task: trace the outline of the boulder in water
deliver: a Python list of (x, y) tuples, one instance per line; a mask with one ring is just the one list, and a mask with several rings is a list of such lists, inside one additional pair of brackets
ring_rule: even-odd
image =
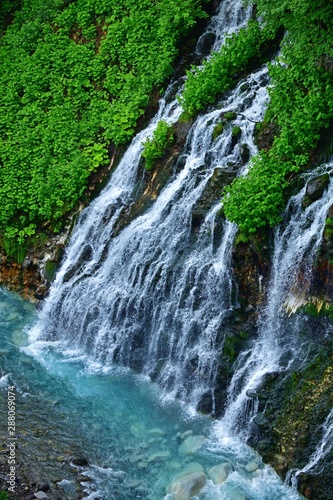
[(47, 499), (49, 498), (47, 494), (46, 493), (42, 491), (37, 491), (39, 492), (34, 493), (35, 498), (42, 500), (43, 499)]
[(198, 495), (204, 486), (205, 486), (206, 480), (205, 474), (201, 471), (195, 472), (189, 472), (184, 475), (180, 475), (175, 477), (171, 483), (168, 489), (168, 493), (172, 494), (174, 500), (185, 500), (189, 499), (194, 496)]
[(245, 466), (245, 470), (248, 472), (253, 472), (257, 470), (259, 466), (258, 462), (256, 460), (252, 460)]
[(227, 478), (230, 473), (233, 469), (230, 463), (226, 462), (227, 463), (222, 463), (217, 465), (213, 467), (208, 470), (208, 473), (214, 484), (222, 484)]

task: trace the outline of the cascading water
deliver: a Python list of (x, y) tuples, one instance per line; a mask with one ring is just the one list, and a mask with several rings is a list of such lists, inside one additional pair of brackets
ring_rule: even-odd
[[(333, 179), (322, 197), (303, 210), (302, 203), (306, 190), (306, 186), (296, 195), (291, 198), (286, 209), (286, 222), (277, 229), (275, 234), (271, 276), (266, 303), (259, 321), (259, 335), (251, 349), (243, 352), (238, 358), (234, 375), (229, 386), (228, 403), (224, 417), (218, 425), (220, 436), (237, 433), (246, 440), (251, 434), (252, 421), (257, 412), (256, 392), (267, 374), (283, 371), (293, 364), (294, 360), (301, 360), (302, 343), (299, 341), (300, 317), (290, 315), (306, 302), (307, 292), (310, 288), (312, 268), (315, 256), (321, 243), (328, 210), (332, 202), (333, 190)], [(325, 172), (332, 173), (333, 162), (306, 175), (308, 181)]]
[[(218, 200), (208, 213), (200, 229), (193, 228), (192, 212), (215, 173), (237, 171), (242, 165), (240, 144), (247, 144), (250, 154), (256, 152), (252, 136), (255, 122), (261, 119), (268, 99), (266, 90), (267, 70), (263, 68), (243, 82), (221, 103), (220, 108), (198, 118), (190, 132), (183, 156), (183, 167), (176, 165), (176, 172), (150, 209), (113, 237), (114, 224), (130, 201), (139, 164), (142, 141), (151, 134), (160, 118), (173, 124), (182, 112), (175, 100), (167, 105), (162, 99), (160, 111), (148, 128), (135, 138), (103, 193), (82, 215), (71, 240), (64, 263), (58, 274), (35, 331), (43, 340), (55, 340), (82, 348), (101, 364), (118, 363), (135, 368), (145, 374), (152, 376), (169, 394), (190, 401), (195, 407), (202, 396), (214, 388), (220, 350), (223, 343), (223, 324), (231, 309), (231, 251), (236, 228), (227, 222), (223, 226), (223, 236), (219, 237), (216, 230), (219, 205)], [(222, 134), (213, 141), (214, 128), (225, 111), (233, 111), (238, 115), (232, 124), (242, 131), (238, 142), (233, 139), (231, 122), (226, 124)]]
[[(5, 376), (28, 394), (41, 383), (43, 367), (47, 372), (48, 400), (43, 401), (45, 387), (38, 389), (41, 405), (48, 408), (57, 400), (59, 415), (75, 413), (75, 436), (89, 447), (91, 467), (85, 473), (96, 481), (86, 486), (87, 498), (147, 498), (161, 500), (177, 472), (198, 472), (206, 483), (199, 497), (206, 499), (250, 500), (297, 499), (298, 495), (284, 486), (273, 472), (243, 443), (233, 441), (223, 448), (219, 440), (207, 438), (207, 422), (192, 421), (190, 431), (175, 409), (175, 403), (165, 403), (163, 408), (146, 395), (157, 388), (120, 371), (114, 365), (128, 366), (157, 380), (164, 393), (189, 401), (195, 408), (204, 394), (210, 391), (214, 407), (214, 389), (224, 336), (224, 327), (232, 308), (232, 285), (231, 254), (236, 228), (221, 218), (219, 200), (209, 201), (209, 208), (203, 222), (196, 224), (193, 213), (217, 175), (237, 175), (245, 170), (241, 145), (246, 144), (250, 155), (257, 152), (252, 138), (255, 121), (261, 121), (267, 101), (267, 71), (265, 67), (242, 82), (220, 102), (220, 108), (198, 118), (192, 127), (184, 151), (168, 183), (150, 208), (117, 233), (115, 228), (132, 203), (139, 170), (143, 141), (152, 134), (159, 120), (176, 123), (182, 111), (176, 100), (169, 100), (178, 84), (173, 84), (160, 102), (159, 112), (146, 129), (135, 137), (104, 191), (81, 215), (70, 241), (64, 261), (36, 324), (29, 333), (29, 346), (22, 351), (38, 358), (41, 365), (33, 365), (28, 378), (19, 374), (7, 375), (30, 362), (25, 358), (16, 360), (17, 351), (10, 346)], [(250, 9), (243, 9), (242, 3), (226, 0), (206, 30), (214, 34), (213, 50), (218, 50), (228, 32), (233, 32), (243, 25), (250, 14)], [(245, 368), (232, 383), (230, 402), (251, 369), (244, 356)], [(232, 123), (225, 122), (223, 132), (214, 139), (215, 128), (226, 111), (235, 111), (236, 117)], [(222, 484), (214, 484), (211, 468), (217, 463), (228, 476)], [(232, 133), (232, 127), (240, 127), (240, 137), (236, 141)], [(241, 403), (231, 415), (243, 412)], [(71, 480), (59, 487), (72, 488)], [(193, 448), (187, 456), (186, 448), (190, 442)]]
[(286, 483), (292, 485), (296, 489), (298, 486), (298, 480), (300, 475), (307, 473), (311, 473), (316, 472), (317, 474), (321, 474), (323, 463), (328, 454), (332, 451), (333, 447), (333, 408), (322, 425), (322, 435), (321, 439), (317, 445), (315, 451), (310, 457), (309, 461), (306, 466), (301, 469), (296, 471), (294, 470), (289, 471), (286, 479)]
[[(211, 52), (217, 52), (223, 44), (227, 35), (234, 33), (246, 25), (252, 11), (252, 7), (250, 4), (246, 7), (242, 0), (224, 0), (221, 4), (218, 14), (212, 17), (205, 32), (198, 40), (195, 52), (199, 55), (206, 52), (204, 47), (207, 45)], [(224, 29), (221, 29), (221, 21), (222, 19)]]

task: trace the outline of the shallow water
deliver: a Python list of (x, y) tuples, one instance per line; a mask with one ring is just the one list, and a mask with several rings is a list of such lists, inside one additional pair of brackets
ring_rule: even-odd
[[(259, 455), (236, 439), (223, 437), (217, 432), (215, 423), (175, 401), (161, 399), (159, 388), (147, 379), (119, 367), (101, 368), (77, 351), (58, 353), (45, 342), (28, 342), (25, 330), (36, 319), (32, 306), (10, 293), (0, 289), (1, 361), (0, 393), (4, 403), (8, 384), (15, 384), (17, 397), (19, 455), (18, 460), (34, 462), (32, 474), (58, 483), (57, 488), (63, 491), (63, 498), (78, 498), (74, 479), (62, 472), (63, 455), (84, 455), (91, 464), (78, 470), (93, 480), (85, 483), (86, 497), (106, 500), (143, 498), (153, 500), (174, 498), (166, 494), (168, 486), (176, 475), (185, 470), (204, 469), (206, 484), (198, 498), (233, 500), (275, 500), (300, 498), (295, 492), (285, 486), (271, 469), (263, 465)], [(218, 463), (230, 463), (230, 474), (223, 484), (213, 485), (208, 470)], [(185, 438), (187, 445), (196, 440), (192, 436), (202, 436), (202, 446), (191, 453), (183, 453)], [(6, 431), (1, 417), (3, 438)], [(5, 405), (1, 405), (3, 414)]]

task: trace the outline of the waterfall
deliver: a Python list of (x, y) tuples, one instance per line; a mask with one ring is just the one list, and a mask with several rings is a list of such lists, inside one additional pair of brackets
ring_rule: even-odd
[(325, 421), (322, 425), (322, 435), (321, 439), (318, 443), (315, 450), (311, 456), (310, 455), (309, 462), (302, 469), (289, 471), (286, 478), (286, 484), (291, 484), (297, 490), (298, 484), (298, 479), (301, 474), (315, 472), (320, 474), (322, 470), (318, 470), (318, 466), (322, 463), (327, 455), (332, 451), (333, 447), (333, 408), (327, 417)]
[[(207, 38), (211, 43), (208, 44), (211, 52), (218, 52), (225, 40), (227, 35), (237, 32), (238, 30), (246, 25), (252, 11), (252, 6), (249, 4), (245, 7), (243, 0), (223, 0), (217, 14), (212, 17), (206, 30), (199, 38), (196, 47), (195, 51), (197, 55), (201, 55), (205, 52), (204, 47), (207, 42)], [(221, 30), (221, 20), (223, 25)]]
[[(205, 190), (219, 173), (236, 173), (243, 169), (242, 145), (246, 144), (251, 155), (257, 151), (253, 141), (254, 122), (262, 119), (268, 97), (266, 89), (267, 71), (265, 66), (240, 84), (221, 101), (219, 108), (198, 117), (191, 129), (182, 155), (168, 183), (148, 210), (134, 220), (118, 234), (114, 235), (114, 227), (131, 203), (138, 174), (143, 141), (152, 134), (159, 120), (175, 123), (182, 112), (176, 100), (167, 103), (172, 88), (168, 89), (166, 98), (161, 99), (159, 111), (147, 128), (135, 137), (104, 191), (81, 215), (66, 252), (66, 256), (39, 317), (39, 321), (31, 333), (31, 339), (54, 343), (60, 348), (76, 348), (89, 355), (91, 359), (103, 366), (114, 362), (134, 368), (158, 381), (167, 394), (190, 401), (195, 407), (204, 393), (213, 393), (224, 335), (223, 326), (232, 309), (231, 296), (232, 289), (231, 254), (236, 227), (230, 223), (222, 220), (219, 214), (220, 203), (218, 197), (211, 205), (200, 228), (194, 224), (192, 211), (205, 195)], [(241, 26), (249, 12), (244, 10), (240, 1), (231, 9), (230, 2), (223, 2), (217, 16), (213, 18), (208, 28), (214, 30), (221, 42), (224, 34)], [(237, 116), (233, 122), (225, 124), (223, 132), (215, 139), (212, 133), (226, 111), (234, 111)], [(237, 142), (232, 135), (232, 129), (235, 125), (242, 131)]]
[[(259, 319), (259, 335), (250, 349), (240, 354), (228, 392), (228, 404), (223, 418), (219, 425), (219, 435), (240, 434), (245, 440), (250, 436), (252, 421), (258, 410), (256, 392), (267, 374), (285, 370), (296, 360), (301, 361), (302, 344), (299, 340), (299, 317), (289, 315), (305, 301), (306, 293), (310, 286), (314, 259), (321, 243), (328, 210), (332, 203), (333, 183), (332, 178), (328, 187), (320, 199), (303, 209), (302, 204), (306, 191), (306, 186), (296, 195), (291, 197), (285, 212), (285, 222), (278, 227), (275, 232), (271, 277), (266, 302)], [(307, 182), (324, 172), (332, 173), (333, 162), (332, 162), (306, 175)]]

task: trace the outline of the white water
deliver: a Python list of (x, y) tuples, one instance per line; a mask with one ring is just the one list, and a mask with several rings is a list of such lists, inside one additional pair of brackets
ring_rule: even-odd
[[(29, 470), (29, 483), (51, 482), (51, 490), (47, 492), (49, 498), (73, 500), (80, 497), (76, 489), (83, 476), (87, 476), (83, 486), (87, 499), (120, 500), (160, 500), (165, 497), (168, 486), (177, 475), (199, 467), (205, 472), (206, 484), (199, 496), (203, 500), (297, 500), (300, 496), (284, 485), (272, 469), (264, 465), (258, 455), (243, 443), (229, 440), (224, 446), (214, 444), (210, 438), (211, 419), (196, 414), (190, 418), (177, 400), (161, 405), (159, 399), (159, 387), (125, 369), (114, 367), (98, 371), (94, 365), (85, 366), (83, 358), (79, 359), (74, 349), (60, 355), (56, 345), (26, 344), (26, 337), (21, 330), (32, 321), (33, 308), (15, 295), (0, 289), (0, 323), (1, 327), (0, 346), (0, 398), (6, 399), (8, 385), (16, 385), (18, 463), (16, 473), (21, 482), (24, 478), (22, 474)], [(228, 464), (229, 475), (222, 484), (214, 485), (210, 477), (210, 468), (221, 463)], [(186, 436), (203, 436), (200, 447), (187, 454), (180, 451)], [(6, 426), (8, 407), (0, 404), (0, 431), (2, 436), (8, 435)], [(77, 468), (64, 463), (77, 454), (88, 459), (89, 465)]]
[(322, 425), (322, 436), (316, 447), (315, 451), (310, 457), (309, 461), (303, 468), (296, 471), (294, 470), (290, 471), (286, 479), (286, 483), (292, 485), (296, 489), (298, 485), (298, 478), (301, 474), (312, 473), (320, 474), (322, 470), (322, 466), (324, 462), (325, 458), (333, 449), (333, 408), (327, 417), (325, 421)]
[[(183, 156), (169, 182), (150, 209), (131, 223), (115, 237), (114, 229), (121, 216), (130, 205), (137, 178), (143, 141), (152, 134), (159, 120), (175, 123), (182, 111), (175, 100), (167, 104), (167, 99), (161, 99), (159, 112), (147, 128), (135, 137), (104, 191), (81, 215), (68, 247), (65, 258), (37, 323), (30, 333), (31, 350), (36, 356), (51, 345), (68, 356), (71, 349), (76, 361), (81, 357), (91, 368), (110, 367), (114, 362), (132, 367), (157, 381), (167, 397), (179, 397), (195, 408), (203, 395), (211, 391), (213, 400), (218, 364), (224, 338), (223, 327), (232, 308), (231, 297), (232, 286), (231, 255), (236, 227), (219, 219), (219, 200), (212, 206), (200, 228), (193, 225), (192, 213), (216, 171), (244, 171), (240, 154), (240, 145), (246, 143), (252, 156), (256, 151), (252, 136), (255, 121), (261, 121), (267, 102), (267, 69), (263, 68), (243, 82), (221, 102), (221, 108), (198, 117), (191, 130)], [(243, 443), (233, 437), (234, 431), (246, 438), (249, 427), (243, 424), (256, 414), (255, 403), (247, 414), (245, 410), (250, 400), (248, 394), (259, 386), (265, 374), (282, 368), (280, 361), (287, 348), (295, 356), (297, 343), (292, 340), (285, 347), (280, 330), (280, 314), (287, 287), (286, 270), (280, 268), (293, 232), (286, 233), (289, 226), (276, 236), (276, 254), (273, 267), (282, 273), (274, 272), (259, 344), (239, 357), (239, 366), (230, 386), (229, 403), (224, 420), (215, 427), (206, 453), (221, 454), (237, 462), (249, 452)], [(258, 477), (245, 475), (243, 462), (223, 486), (217, 487), (208, 482), (204, 495), (208, 500), (245, 498), (243, 493), (259, 500), (278, 498), (292, 499), (298, 496), (281, 486), (270, 468), (259, 468)], [(227, 32), (233, 32), (244, 24), (249, 12), (242, 9), (240, 3), (225, 1), (209, 27), (217, 34), (213, 50), (218, 50)], [(237, 119), (225, 125), (223, 132), (216, 140), (212, 140), (214, 128), (225, 111), (236, 111)], [(240, 126), (242, 133), (238, 144), (233, 144), (232, 126)], [(314, 233), (320, 223), (310, 206), (307, 211), (309, 218), (314, 217)], [(300, 260), (293, 260), (292, 265), (297, 267), (309, 249), (305, 241)]]
[[(198, 40), (196, 51), (200, 54), (201, 43), (207, 34), (213, 34), (215, 38), (212, 47), (212, 52), (218, 52), (224, 43), (227, 36), (233, 34), (246, 25), (252, 11), (252, 5), (248, 4), (246, 7), (243, 0), (223, 0), (217, 14), (211, 18), (206, 31)], [(226, 29), (221, 29), (221, 19), (225, 28)]]
[[(296, 195), (291, 198), (286, 209), (286, 222), (276, 229), (275, 235), (271, 277), (265, 306), (260, 317), (259, 328), (259, 335), (251, 349), (241, 354), (238, 359), (234, 375), (229, 386), (228, 405), (222, 420), (218, 425), (218, 432), (223, 436), (237, 432), (246, 440), (251, 432), (251, 423), (258, 410), (258, 404), (255, 394), (267, 374), (285, 370), (296, 359), (300, 360), (303, 347), (298, 335), (300, 329), (298, 323), (299, 318), (288, 317), (288, 312), (302, 305), (311, 282), (312, 264), (321, 242), (328, 210), (332, 203), (333, 191), (333, 182), (331, 178), (329, 186), (321, 198), (303, 210), (302, 203), (306, 190), (306, 186)], [(332, 172), (333, 162), (317, 169), (308, 176), (308, 181), (324, 172)]]
[[(231, 253), (236, 227), (227, 222), (223, 223), (221, 236), (220, 226), (222, 222), (218, 217), (219, 195), (200, 228), (193, 227), (192, 212), (213, 175), (220, 171), (237, 172), (242, 166), (240, 145), (246, 143), (252, 155), (257, 152), (252, 138), (255, 121), (261, 120), (268, 98), (266, 89), (267, 69), (263, 68), (243, 82), (221, 103), (220, 108), (198, 117), (190, 132), (183, 156), (183, 167), (177, 165), (175, 173), (150, 209), (131, 223), (117, 237), (113, 236), (114, 226), (130, 202), (136, 179), (144, 139), (150, 136), (160, 118), (172, 123), (177, 120), (181, 112), (176, 100), (168, 104), (162, 98), (159, 112), (148, 127), (135, 138), (104, 191), (97, 200), (82, 213), (66, 253), (66, 257), (58, 274), (31, 338), (61, 342), (63, 347), (74, 346), (88, 352), (93, 361), (106, 366), (114, 362), (134, 368), (158, 381), (168, 396), (181, 398), (196, 406), (203, 394), (214, 390), (218, 361), (223, 343), (223, 325), (231, 310)], [(239, 23), (244, 23), (244, 15), (226, 16), (223, 6), (213, 22), (216, 30), (219, 20), (221, 33), (236, 29)], [(238, 118), (225, 126), (222, 134), (213, 142), (212, 137), (214, 129), (225, 111), (235, 111)], [(237, 145), (233, 141), (231, 129), (238, 125), (242, 132)]]

